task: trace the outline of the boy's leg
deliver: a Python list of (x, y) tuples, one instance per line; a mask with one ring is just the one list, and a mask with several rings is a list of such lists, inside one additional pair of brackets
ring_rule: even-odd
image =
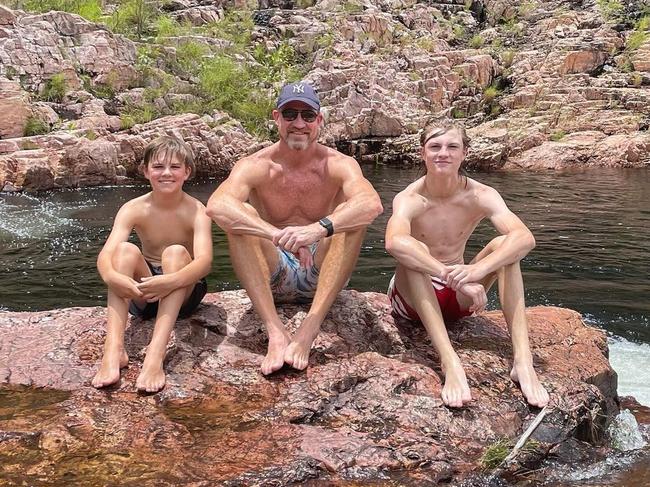
[[(547, 392), (540, 382), (534, 370), (532, 355), (529, 344), (528, 327), (525, 312), (524, 285), (519, 261), (505, 266), (495, 273), (485, 277), (482, 282), (487, 292), (496, 279), (498, 279), (499, 297), (503, 313), (510, 332), (513, 348), (513, 367), (511, 371), (511, 377), (514, 381), (519, 383), (523, 394), (531, 405), (542, 407), (548, 403), (549, 397)], [(505, 240), (504, 236), (493, 239), (471, 262), (476, 262), (493, 252)]]
[[(284, 365), (284, 352), (291, 339), (277, 313), (270, 285), (271, 272), (278, 266), (277, 248), (269, 240), (247, 235), (227, 234), (232, 265), (239, 280), (246, 291), (267, 332), (269, 340), (267, 354), (261, 365), (261, 372), (266, 375), (278, 370)], [(255, 211), (251, 206), (247, 205), (249, 211)]]
[[(118, 381), (120, 377), (120, 368), (125, 367), (129, 361), (124, 346), (124, 331), (128, 315), (129, 300), (118, 296), (109, 286), (107, 304), (107, 329), (102, 362), (98, 371), (92, 381), (92, 385), (97, 388), (108, 386)], [(138, 247), (128, 242), (121, 243), (114, 253), (112, 263), (115, 270), (129, 277), (142, 277), (150, 275), (150, 271)]]
[(442, 313), (430, 276), (398, 264), (396, 271), (394, 285), (410, 307), (416, 310), (430, 338), (440, 357), (442, 369), (445, 374), (445, 381), (441, 395), (443, 402), (450, 407), (462, 407), (464, 403), (471, 401), (471, 394), (462, 364), (449, 339)]
[[(165, 377), (163, 366), (167, 345), (181, 307), (194, 288), (194, 284), (183, 288), (178, 288), (160, 300), (159, 304), (152, 337), (147, 349), (141, 372), (136, 381), (136, 388), (141, 391), (156, 392), (163, 388), (165, 384)], [(183, 245), (172, 245), (164, 249), (161, 258), (161, 262), (164, 274), (172, 273), (181, 269), (191, 262), (191, 256)]]
[(356, 263), (365, 233), (365, 229), (338, 234), (326, 239), (321, 240), (315, 258), (315, 265), (320, 269), (317, 287), (310, 309), (290, 343), (284, 354), (284, 361), (293, 367), (301, 370), (307, 367), (312, 344), (319, 332), (321, 324), (335, 299), (348, 280)]

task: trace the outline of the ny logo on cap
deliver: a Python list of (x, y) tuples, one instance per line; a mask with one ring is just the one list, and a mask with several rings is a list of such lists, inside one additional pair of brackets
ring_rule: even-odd
[(297, 84), (293, 86), (293, 93), (304, 93), (305, 91), (304, 85), (302, 84)]

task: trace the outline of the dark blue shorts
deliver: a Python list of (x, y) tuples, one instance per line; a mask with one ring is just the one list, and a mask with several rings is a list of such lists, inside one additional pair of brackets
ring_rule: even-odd
[[(178, 318), (188, 318), (196, 309), (207, 292), (207, 283), (204, 277), (198, 282), (196, 283), (190, 295), (185, 303), (180, 307)], [(158, 307), (159, 302), (146, 303), (145, 307), (140, 307), (132, 300), (129, 306), (129, 311), (132, 315), (145, 320), (153, 318), (157, 315)], [(147, 264), (153, 276), (163, 275), (162, 267), (152, 265), (147, 260)]]

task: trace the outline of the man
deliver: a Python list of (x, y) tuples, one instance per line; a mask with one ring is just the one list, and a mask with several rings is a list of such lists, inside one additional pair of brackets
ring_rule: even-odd
[[(520, 219), (510, 211), (497, 190), (460, 174), (460, 167), (467, 153), (469, 140), (463, 128), (452, 123), (427, 127), (421, 135), (421, 154), (426, 166), (426, 175), (413, 183), (394, 198), (393, 213), (387, 225), (386, 248), (398, 261), (395, 275), (388, 289), (394, 314), (410, 320), (422, 322), (439, 354), (445, 377), (442, 399), (447, 406), (460, 407), (471, 400), (471, 394), (460, 359), (452, 347), (444, 324), (484, 309), (487, 302), (486, 292), (498, 278), (500, 302), (512, 337), (514, 362), (511, 372), (512, 379), (520, 384), (523, 394), (531, 405), (543, 407), (549, 400), (548, 393), (540, 383), (534, 370), (529, 344), (525, 311), (523, 282), (519, 262), (535, 245), (534, 237)], [(464, 264), (464, 252), (467, 241), (478, 224), (487, 217), (502, 235), (494, 239), (468, 264)]]
[[(339, 292), (347, 283), (354, 267), (367, 226), (383, 211), (379, 197), (371, 185), (364, 177), (355, 160), (317, 142), (323, 119), (317, 94), (308, 83), (298, 82), (283, 87), (272, 115), (278, 129), (279, 141), (237, 162), (227, 180), (220, 185), (208, 202), (208, 214), (228, 235), (230, 253), (234, 269), (266, 328), (269, 340), (268, 351), (261, 367), (262, 374), (269, 374), (279, 369), (286, 363), (299, 370), (307, 367), (311, 346), (329, 309)], [(312, 302), (309, 312), (293, 337), (287, 332), (276, 311), (275, 302)]]

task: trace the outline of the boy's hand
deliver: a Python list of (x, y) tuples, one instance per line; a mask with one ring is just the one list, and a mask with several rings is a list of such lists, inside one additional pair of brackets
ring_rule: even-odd
[(142, 282), (137, 283), (137, 287), (142, 293), (142, 297), (148, 302), (153, 302), (158, 301), (177, 289), (177, 285), (175, 284), (171, 274), (160, 275), (140, 278)]
[(457, 291), (463, 286), (472, 283), (476, 283), (485, 277), (485, 274), (478, 265), (474, 264), (465, 265), (461, 264), (459, 265), (454, 265), (448, 266), (449, 271), (446, 274), (445, 278), (447, 286)]
[(463, 285), (458, 288), (458, 291), (462, 293), (471, 298), (473, 302), (472, 306), (470, 306), (469, 311), (474, 312), (480, 312), (484, 310), (487, 304), (487, 296), (485, 291), (484, 286), (478, 283), (469, 283)]
[(143, 293), (138, 287), (138, 282), (128, 276), (115, 272), (105, 281), (109, 288), (122, 298), (129, 299), (143, 298)]

